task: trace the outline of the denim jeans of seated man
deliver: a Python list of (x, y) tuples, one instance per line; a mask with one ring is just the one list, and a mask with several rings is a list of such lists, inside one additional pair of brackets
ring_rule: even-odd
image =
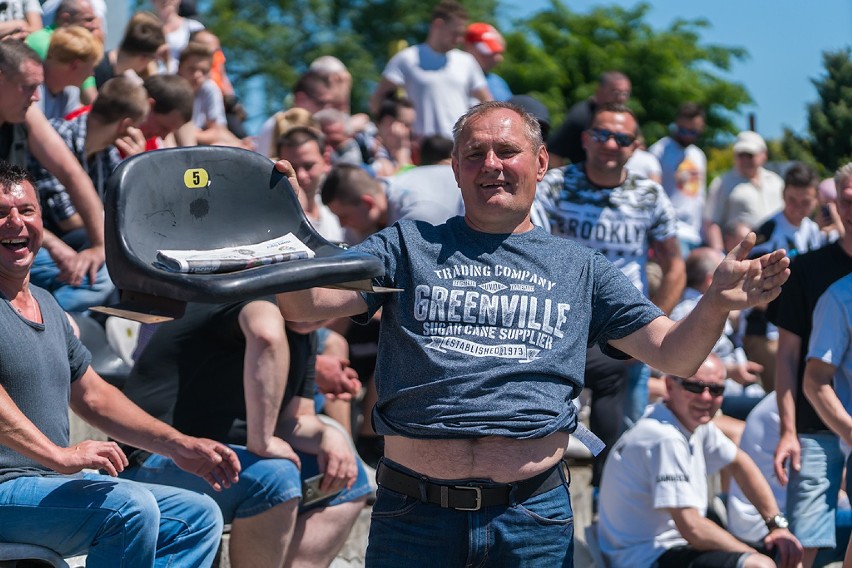
[(45, 289), (50, 292), (65, 311), (74, 312), (85, 312), (91, 307), (111, 303), (110, 298), (115, 292), (115, 287), (110, 278), (105, 264), (101, 267), (97, 273), (94, 284), (90, 283), (88, 276), (84, 277), (83, 282), (78, 286), (72, 286), (59, 279), (60, 270), (47, 251), (42, 248), (37, 253), (30, 272), (30, 283)]
[(168, 486), (137, 483), (93, 473), (85, 473), (72, 476), (20, 477), (0, 483), (0, 542), (29, 543), (47, 547), (64, 556), (88, 553), (87, 568), (203, 567), (212, 565), (221, 538), (223, 523), (218, 506), (208, 496)]
[[(377, 568), (396, 568), (400, 566), (428, 566), (432, 568), (455, 568), (460, 566), (549, 568), (573, 566), (573, 539), (574, 523), (568, 484), (563, 475), (563, 484), (518, 504), (486, 507), (476, 511), (461, 511), (423, 502), (380, 486), (372, 513), (366, 565)], [(414, 473), (395, 463), (393, 468)]]
[[(250, 452), (242, 445), (229, 445), (239, 458), (242, 468), (239, 482), (226, 490), (217, 493), (201, 478), (182, 470), (169, 458), (155, 454), (150, 455), (142, 465), (129, 467), (121, 473), (121, 478), (150, 483), (160, 483), (208, 494), (218, 505), (221, 510), (225, 523), (232, 523), (235, 519), (256, 516), (282, 503), (302, 497), (302, 481), (319, 473), (319, 466), (316, 455), (297, 452), (301, 461), (301, 470), (292, 461), (284, 459), (262, 458)], [(300, 513), (315, 508), (333, 506), (363, 498), (371, 493), (372, 489), (363, 465), (359, 460), (357, 479), (350, 488), (307, 507), (300, 507)]]

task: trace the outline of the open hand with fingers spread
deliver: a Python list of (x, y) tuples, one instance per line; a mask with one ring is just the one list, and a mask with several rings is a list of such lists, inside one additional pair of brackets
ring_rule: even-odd
[(750, 232), (741, 243), (730, 252), (716, 270), (711, 284), (705, 296), (727, 311), (743, 309), (774, 300), (781, 293), (781, 286), (789, 277), (789, 259), (782, 248), (749, 261), (748, 256), (756, 241), (755, 232)]

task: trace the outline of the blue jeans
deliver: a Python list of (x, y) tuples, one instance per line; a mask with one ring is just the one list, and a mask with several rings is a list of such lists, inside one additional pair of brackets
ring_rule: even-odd
[[(234, 519), (255, 516), (291, 499), (299, 499), (302, 495), (301, 481), (320, 473), (316, 455), (297, 452), (302, 464), (301, 472), (291, 460), (263, 458), (249, 452), (244, 446), (230, 445), (237, 455), (242, 466), (239, 483), (220, 492), (214, 491), (203, 479), (182, 470), (169, 458), (154, 454), (148, 457), (142, 465), (128, 468), (121, 474), (122, 478), (143, 482), (165, 484), (207, 494), (218, 504), (226, 523), (231, 523)], [(300, 509), (300, 513), (314, 508), (332, 506), (356, 500), (370, 494), (372, 490), (363, 465), (358, 461), (358, 477), (352, 487), (341, 492), (330, 498)]]
[(88, 276), (86, 276), (80, 286), (75, 287), (59, 280), (59, 268), (44, 248), (38, 251), (30, 272), (30, 283), (36, 285), (49, 291), (64, 310), (72, 312), (83, 312), (94, 306), (102, 305), (108, 302), (115, 290), (115, 286), (110, 279), (105, 265), (101, 266), (97, 274), (95, 284), (90, 284)]
[[(423, 502), (380, 486), (373, 509), (366, 558), (366, 566), (388, 568), (425, 566), (454, 568), (466, 566), (487, 567), (572, 567), (574, 522), (567, 479), (563, 485), (514, 505), (486, 507), (478, 511), (459, 511)], [(415, 473), (395, 464), (393, 468)]]
[(790, 468), (786, 510), (790, 523), (790, 529), (805, 548), (832, 548), (836, 547), (835, 528), (835, 514), (844, 461), (836, 435), (829, 433), (803, 434), (798, 435), (801, 448), (801, 469), (797, 472)]
[(0, 542), (32, 543), (47, 547), (66, 557), (88, 552), (87, 567), (92, 568), (209, 567), (215, 558), (223, 527), (222, 517), (215, 503), (207, 496), (166, 486), (141, 484), (92, 473), (74, 476), (20, 477), (0, 483)]

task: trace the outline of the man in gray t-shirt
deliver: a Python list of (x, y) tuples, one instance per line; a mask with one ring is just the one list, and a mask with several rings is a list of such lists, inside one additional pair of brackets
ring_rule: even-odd
[[(158, 485), (145, 485), (115, 478), (128, 464), (128, 459), (115, 442), (88, 440), (69, 446), (69, 403), (77, 415), (116, 439), (173, 458), (181, 468), (202, 477), (218, 491), (236, 481), (240, 463), (230, 448), (212, 440), (187, 436), (148, 415), (100, 377), (90, 366), (91, 355), (74, 335), (66, 315), (47, 291), (29, 284), (30, 269), (44, 237), (39, 200), (28, 172), (0, 160), (0, 336), (0, 497), (0, 524), (3, 542), (39, 544), (67, 557), (88, 552), (88, 566), (210, 565), (215, 557), (222, 530), (222, 517), (215, 502), (207, 496)], [(82, 470), (103, 470), (106, 475)]]
[[(370, 237), (358, 249), (377, 255), (385, 265), (385, 274), (373, 284), (403, 289), (399, 294), (317, 289), (279, 294), (279, 305), (287, 321), (319, 320), (335, 316), (363, 316), (381, 307), (383, 314), (376, 379), (379, 395), (372, 419), (387, 443), (377, 473), (379, 488), (373, 514), (367, 560), (372, 567), (422, 563), (425, 557), (435, 564), (454, 565), (472, 561), (481, 565), (503, 565), (510, 560), (531, 565), (572, 566), (573, 520), (567, 478), (560, 464), (571, 431), (588, 442), (569, 400), (582, 386), (585, 348), (590, 342), (621, 351), (678, 376), (690, 376), (710, 351), (730, 311), (777, 296), (789, 272), (782, 250), (753, 261), (745, 260), (755, 238), (750, 237), (724, 260), (709, 291), (692, 314), (677, 324), (668, 319), (602, 256), (533, 227), (529, 216), (537, 185), (547, 171), (548, 157), (536, 119), (508, 102), (487, 102), (473, 108), (456, 122), (452, 167), (465, 204), (465, 214), (437, 227), (421, 222), (401, 222)], [(285, 161), (276, 165), (298, 187), (293, 170)]]

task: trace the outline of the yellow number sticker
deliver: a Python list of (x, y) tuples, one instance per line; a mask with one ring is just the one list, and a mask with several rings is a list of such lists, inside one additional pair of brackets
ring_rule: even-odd
[(200, 168), (190, 169), (185, 171), (184, 178), (184, 182), (187, 188), (192, 189), (207, 187), (209, 184), (209, 176), (207, 170)]

